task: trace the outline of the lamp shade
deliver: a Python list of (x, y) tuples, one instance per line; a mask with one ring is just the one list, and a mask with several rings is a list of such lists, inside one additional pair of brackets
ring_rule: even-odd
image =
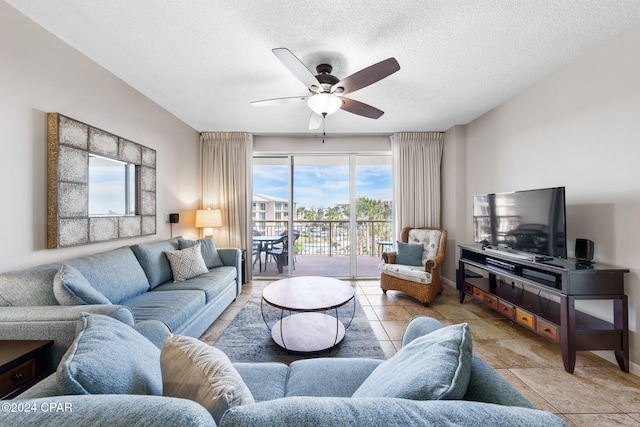
[(196, 210), (196, 216), (195, 227), (202, 228), (206, 228), (217, 227), (222, 226), (221, 211), (217, 209), (209, 209), (205, 210)]
[(322, 115), (329, 115), (335, 113), (339, 109), (340, 109), (343, 103), (341, 99), (335, 95), (328, 93), (319, 93), (310, 97), (307, 101), (308, 106), (317, 114)]

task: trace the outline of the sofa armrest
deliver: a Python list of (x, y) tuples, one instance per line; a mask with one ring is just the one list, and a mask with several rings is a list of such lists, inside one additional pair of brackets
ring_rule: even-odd
[[(127, 307), (119, 305), (105, 304), (97, 304), (95, 305), (85, 305), (65, 306), (61, 305), (51, 306), (22, 306), (0, 307), (0, 322), (36, 322), (78, 320), (82, 312), (107, 315), (116, 319), (130, 326), (134, 325), (134, 318), (131, 310)], [(0, 328), (0, 337), (6, 332)], [(0, 339), (13, 339), (11, 338), (0, 338)]]
[(524, 397), (521, 393), (486, 362), (474, 352), (472, 359), (471, 373), (468, 386), (464, 398), (465, 400), (496, 403), (501, 405), (518, 406), (528, 408), (535, 408), (535, 406)]
[(160, 349), (162, 349), (167, 335), (170, 331), (166, 324), (158, 320), (145, 320), (135, 324), (133, 328), (145, 337)]
[(184, 399), (170, 397), (138, 395), (69, 395), (25, 400), (17, 399), (7, 401), (6, 410), (0, 411), (0, 425), (67, 426), (75, 425), (98, 426), (152, 425), (159, 426), (216, 426), (215, 422), (207, 410), (196, 402)]
[(125, 306), (105, 304), (103, 305), (59, 306), (33, 306), (11, 307), (0, 307), (0, 340), (54, 340), (54, 345), (50, 350), (50, 368), (55, 370), (60, 360), (77, 335), (77, 330), (83, 312), (107, 315), (121, 321), (131, 327), (134, 323), (133, 313)]
[(236, 297), (240, 294), (242, 290), (242, 251), (237, 248), (223, 248), (221, 249), (217, 249), (219, 256), (225, 266), (235, 266), (237, 271), (236, 284), (237, 284)]
[(241, 250), (237, 248), (223, 248), (217, 249), (218, 255), (219, 253), (220, 258), (225, 266), (241, 266)]

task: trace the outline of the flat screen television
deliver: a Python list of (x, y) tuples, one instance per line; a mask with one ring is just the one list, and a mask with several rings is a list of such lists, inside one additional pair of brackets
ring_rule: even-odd
[(546, 256), (563, 258), (567, 258), (566, 239), (566, 222), (565, 191), (564, 187), (477, 195), (473, 197), (473, 225), (475, 242), (494, 247)]

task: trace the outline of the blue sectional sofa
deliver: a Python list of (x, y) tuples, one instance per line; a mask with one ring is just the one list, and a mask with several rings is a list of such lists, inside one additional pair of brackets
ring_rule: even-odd
[[(319, 358), (296, 361), (288, 365), (280, 363), (231, 363), (220, 351), (196, 340), (170, 334), (161, 351), (134, 330), (119, 331), (118, 321), (106, 316), (86, 314), (78, 336), (55, 373), (9, 403), (8, 410), (0, 412), (0, 425), (39, 425), (56, 426), (77, 425), (110, 426), (140, 425), (151, 426), (289, 426), (293, 427), (344, 426), (516, 426), (541, 427), (568, 426), (562, 420), (551, 413), (535, 409), (529, 401), (477, 355), (473, 354), (468, 327), (464, 324), (444, 327), (437, 320), (422, 316), (410, 320), (402, 339), (402, 349), (388, 361), (360, 358)], [(229, 370), (239, 378), (245, 393), (250, 392), (250, 401), (231, 400), (228, 388), (223, 394), (224, 399), (201, 401), (168, 393), (174, 380), (183, 381), (194, 373), (185, 359), (171, 359), (164, 353), (173, 351), (176, 337), (180, 342), (195, 341), (195, 346), (188, 344), (182, 357), (192, 355), (196, 378), (205, 377), (204, 387), (214, 388), (212, 369), (200, 369), (207, 360), (202, 350), (210, 356), (225, 359), (231, 368), (216, 370), (223, 387), (232, 382)], [(195, 381), (187, 384), (190, 390), (197, 388)], [(76, 395), (60, 395), (74, 390)]]
[[(0, 339), (54, 339), (50, 358), (51, 368), (55, 369), (63, 355), (76, 337), (78, 322), (83, 312), (107, 315), (133, 327), (158, 346), (162, 344), (167, 332), (194, 337), (199, 337), (241, 293), (241, 251), (237, 249), (216, 249), (211, 239), (200, 239), (202, 259), (206, 266), (205, 273), (184, 281), (174, 282), (172, 267), (165, 253), (193, 247), (198, 242), (176, 238), (127, 246), (101, 253), (13, 272), (0, 273)], [(62, 295), (61, 283), (70, 285), (75, 293)]]

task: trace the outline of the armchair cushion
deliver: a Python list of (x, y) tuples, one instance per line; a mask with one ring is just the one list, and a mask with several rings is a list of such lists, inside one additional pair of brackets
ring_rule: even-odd
[(423, 266), (414, 266), (399, 264), (392, 264), (382, 263), (378, 265), (381, 273), (401, 279), (424, 284), (428, 284), (432, 283), (433, 275), (425, 270)]
[(466, 391), (471, 373), (472, 339), (468, 324), (464, 323), (441, 328), (415, 339), (403, 348), (394, 356), (377, 367), (367, 378), (354, 393), (352, 397), (388, 397), (421, 400), (462, 399)]
[(397, 241), (397, 248), (396, 263), (399, 264), (414, 266), (423, 266), (422, 257), (423, 259), (424, 245), (421, 243), (417, 244), (407, 243)]
[(411, 229), (408, 234), (408, 238), (407, 242), (411, 244), (422, 244), (424, 249), (422, 256), (422, 263), (429, 259), (434, 259), (438, 255), (440, 242), (442, 234), (441, 230), (427, 229)]

